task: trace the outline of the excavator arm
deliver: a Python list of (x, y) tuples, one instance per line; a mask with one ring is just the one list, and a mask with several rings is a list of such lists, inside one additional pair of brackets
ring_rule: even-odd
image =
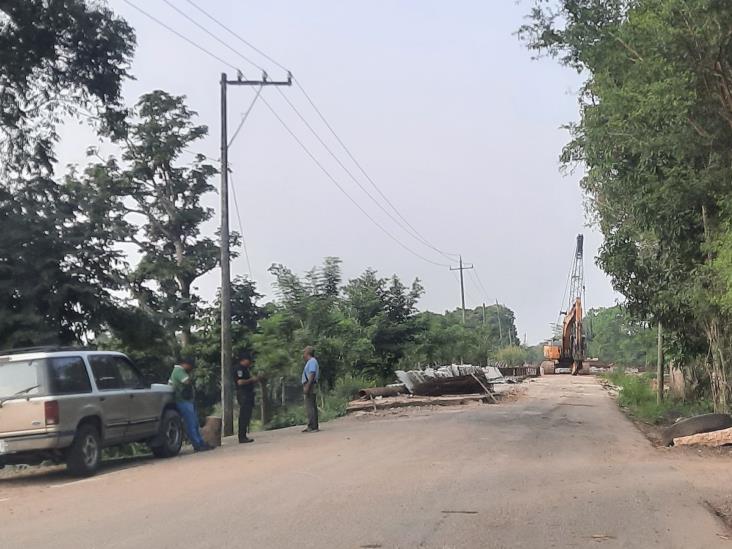
[(585, 341), (583, 327), (583, 307), (582, 300), (584, 292), (583, 263), (583, 235), (578, 235), (571, 275), (570, 303), (566, 311), (562, 311), (563, 318), (560, 338), (557, 344), (545, 345), (544, 350), (545, 359), (553, 362), (555, 368), (561, 368), (570, 369), (573, 375), (579, 374), (582, 369), (585, 356)]

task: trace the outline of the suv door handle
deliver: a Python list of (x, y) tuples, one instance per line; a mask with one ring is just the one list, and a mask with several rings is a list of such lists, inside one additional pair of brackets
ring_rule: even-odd
[(129, 398), (131, 399), (135, 397), (135, 395), (133, 394), (129, 394)]
[(105, 401), (106, 399), (106, 397), (103, 397), (103, 396), (98, 399), (101, 401)]

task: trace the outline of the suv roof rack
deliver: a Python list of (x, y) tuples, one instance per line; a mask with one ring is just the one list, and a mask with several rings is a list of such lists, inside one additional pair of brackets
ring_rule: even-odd
[(73, 351), (79, 351), (96, 350), (96, 347), (84, 346), (71, 346), (49, 345), (39, 346), (17, 348), (2, 350), (0, 350), (0, 356), (12, 355), (19, 354), (37, 352), (50, 352)]

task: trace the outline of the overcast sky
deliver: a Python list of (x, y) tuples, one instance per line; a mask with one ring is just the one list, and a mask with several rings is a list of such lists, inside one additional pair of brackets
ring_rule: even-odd
[[(561, 175), (558, 157), (569, 135), (559, 126), (577, 118), (578, 75), (549, 60), (535, 61), (514, 35), (529, 6), (512, 0), (484, 1), (373, 0), (353, 3), (333, 0), (197, 1), (199, 5), (291, 70), (367, 172), (405, 218), (437, 249), (460, 254), (477, 269), (466, 275), (466, 300), (469, 308), (498, 299), (516, 312), (519, 334), (532, 344), (550, 335), (549, 324), (557, 319), (577, 233), (585, 232), (587, 300), (590, 307), (612, 305), (618, 297), (593, 261), (602, 238), (594, 228), (587, 228), (578, 180), (581, 174)], [(398, 274), (406, 283), (419, 276), (426, 290), (419, 308), (441, 312), (459, 306), (460, 292), (455, 273), (417, 258), (387, 236), (350, 202), (302, 150), (262, 102), (258, 102), (229, 153), (254, 278), (263, 294), (270, 296), (272, 279), (266, 269), (275, 261), (303, 273), (329, 255), (343, 258), (344, 279), (352, 278), (370, 266), (383, 275)], [(132, 70), (137, 80), (125, 84), (125, 99), (131, 104), (143, 93), (157, 89), (184, 96), (211, 132), (199, 149), (211, 158), (219, 158), (219, 80), (221, 71), (235, 72), (193, 47), (119, 0), (109, 4), (137, 30), (138, 46)], [(440, 264), (445, 258), (411, 237), (379, 210), (317, 142), (275, 89), (264, 89), (266, 99), (352, 197), (387, 230), (416, 253)], [(161, 0), (132, 1), (253, 78), (259, 71), (190, 23)], [(226, 40), (234, 48), (266, 68), (273, 79), (285, 78), (283, 71), (220, 29), (183, 0), (171, 1)], [(65, 130), (58, 155), (62, 162), (82, 162), (91, 136), (76, 124)], [(345, 163), (348, 159), (295, 86), (282, 90)], [(229, 125), (232, 132), (253, 97), (252, 88), (229, 88)], [(220, 275), (218, 270), (197, 281), (205, 298), (214, 294)], [(232, 263), (232, 274), (249, 274), (244, 254)], [(211, 197), (209, 203), (218, 210), (218, 197)], [(239, 226), (232, 210), (232, 229)], [(478, 274), (486, 292), (472, 277)], [(379, 196), (363, 177), (362, 184)]]

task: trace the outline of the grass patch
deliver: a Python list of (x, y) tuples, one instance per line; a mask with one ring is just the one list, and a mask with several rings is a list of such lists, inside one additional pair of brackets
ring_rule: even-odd
[[(354, 398), (360, 389), (374, 386), (373, 382), (352, 374), (348, 374), (337, 380), (332, 390), (323, 394), (318, 394), (317, 398), (319, 417), (319, 422), (326, 422), (345, 415), (348, 402)], [(307, 424), (307, 418), (304, 405), (298, 404), (279, 409), (265, 428), (268, 430)]]
[(602, 376), (619, 389), (618, 403), (628, 410), (631, 415), (645, 422), (657, 425), (663, 425), (670, 424), (680, 417), (688, 417), (713, 411), (712, 403), (706, 400), (692, 401), (685, 401), (671, 398), (667, 395), (666, 399), (661, 404), (657, 403), (655, 390), (651, 385), (651, 380), (655, 378), (654, 374), (647, 373), (641, 374), (629, 374), (620, 368)]

